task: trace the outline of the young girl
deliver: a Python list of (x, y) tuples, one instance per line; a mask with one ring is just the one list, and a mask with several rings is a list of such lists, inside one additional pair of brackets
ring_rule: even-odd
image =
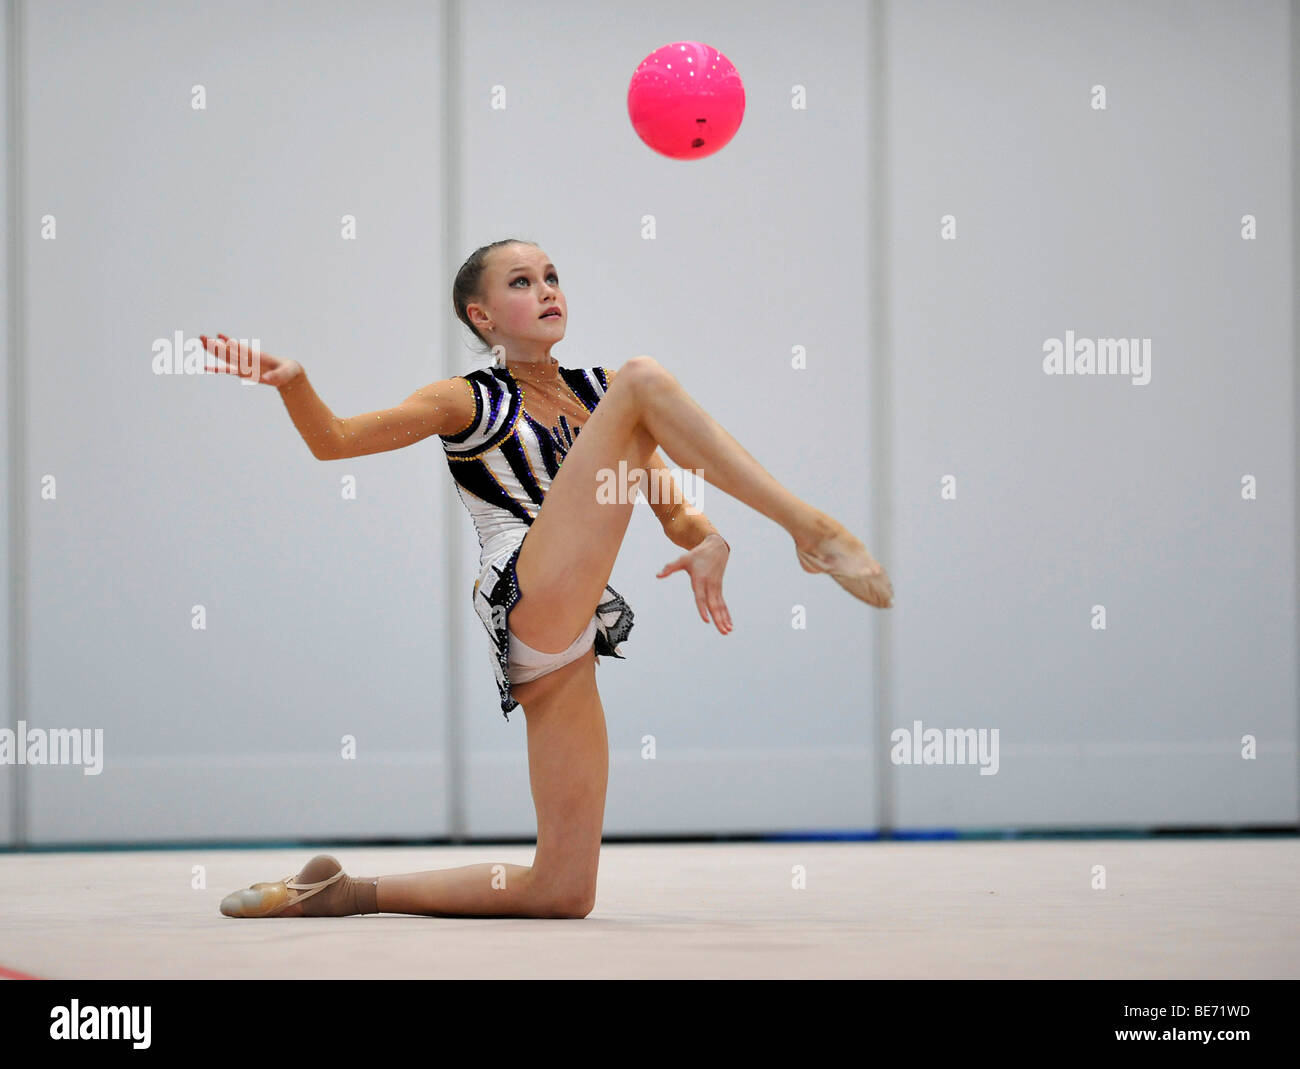
[(672, 486), (669, 500), (647, 494), (668, 538), (686, 552), (658, 574), (688, 573), (699, 614), (725, 635), (733, 629), (721, 588), (730, 547), (703, 514), (689, 508), (656, 447), (662, 446), (675, 462), (779, 524), (791, 535), (803, 570), (828, 573), (854, 596), (880, 609), (892, 606), (893, 588), (883, 568), (842, 524), (790, 493), (689, 396), (674, 376), (648, 356), (636, 356), (618, 368), (562, 368), (550, 351), (564, 337), (568, 307), (554, 267), (537, 245), (509, 238), (477, 249), (458, 272), (452, 293), (456, 315), (496, 357), (494, 366), (425, 386), (394, 408), (341, 420), (322, 403), (297, 362), (252, 353), (223, 336), (201, 338), (221, 370), (277, 386), (294, 424), (317, 459), (332, 460), (396, 449), (439, 435), (459, 494), (475, 524), (482, 551), (473, 604), (487, 631), (503, 714), (522, 704), (526, 718), (530, 777), (537, 815), (537, 845), (532, 866), (486, 864), (384, 877), (350, 878), (331, 855), (317, 855), (296, 875), (231, 893), (221, 902), (221, 913), (235, 917), (341, 916), (381, 912), (449, 916), (585, 917), (594, 906), (608, 771), (608, 741), (594, 670), (600, 653), (616, 657), (632, 626), (633, 612), (608, 583), (637, 495), (599, 493), (613, 472), (645, 472), (645, 485)]

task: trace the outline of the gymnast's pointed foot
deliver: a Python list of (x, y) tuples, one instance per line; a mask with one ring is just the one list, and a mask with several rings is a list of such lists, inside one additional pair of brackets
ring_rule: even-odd
[(802, 545), (796, 541), (797, 556), (804, 570), (811, 573), (828, 573), (841, 586), (856, 597), (878, 608), (891, 608), (893, 603), (893, 590), (891, 581), (883, 568), (871, 555), (864, 544), (839, 522), (823, 513), (818, 525), (819, 532)]
[(227, 916), (245, 918), (312, 916), (348, 916), (356, 914), (377, 913), (377, 878), (358, 879), (347, 876), (338, 860), (329, 855), (316, 855), (296, 876), (287, 876), (280, 881), (258, 883), (228, 895), (221, 901), (220, 912)]

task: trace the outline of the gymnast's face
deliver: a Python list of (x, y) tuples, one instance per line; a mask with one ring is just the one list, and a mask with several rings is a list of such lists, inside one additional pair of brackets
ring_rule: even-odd
[[(467, 312), (490, 345), (504, 345), (508, 359), (526, 360), (548, 358), (551, 346), (563, 338), (567, 319), (567, 305), (559, 284), (558, 274), (543, 250), (530, 245), (511, 245), (492, 250), (484, 277), (484, 299), (469, 305)], [(544, 316), (550, 310), (559, 310), (559, 315)]]

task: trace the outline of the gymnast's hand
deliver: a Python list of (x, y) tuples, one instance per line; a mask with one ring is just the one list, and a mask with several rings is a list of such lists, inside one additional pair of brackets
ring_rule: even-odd
[(711, 534), (692, 550), (664, 567), (657, 577), (662, 578), (677, 571), (686, 571), (690, 576), (695, 599), (702, 618), (706, 623), (710, 622), (710, 612), (720, 632), (725, 635), (732, 631), (732, 622), (722, 595), (722, 578), (729, 556), (729, 547), (719, 535)]
[(240, 377), (278, 387), (286, 384), (303, 370), (297, 361), (277, 358), (261, 350), (254, 354), (251, 346), (231, 339), (219, 333), (216, 340), (200, 334), (205, 349), (216, 359), (216, 365), (208, 368), (208, 372), (236, 374)]

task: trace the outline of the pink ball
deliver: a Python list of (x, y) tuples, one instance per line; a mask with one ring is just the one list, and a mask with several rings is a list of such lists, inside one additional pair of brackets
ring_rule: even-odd
[(649, 54), (634, 71), (628, 89), (627, 105), (631, 122), (638, 136), (652, 149), (673, 159), (696, 159), (711, 155), (729, 143), (741, 124), (745, 105), (744, 85), (734, 66), (718, 50), (700, 42), (684, 41), (666, 45)]

